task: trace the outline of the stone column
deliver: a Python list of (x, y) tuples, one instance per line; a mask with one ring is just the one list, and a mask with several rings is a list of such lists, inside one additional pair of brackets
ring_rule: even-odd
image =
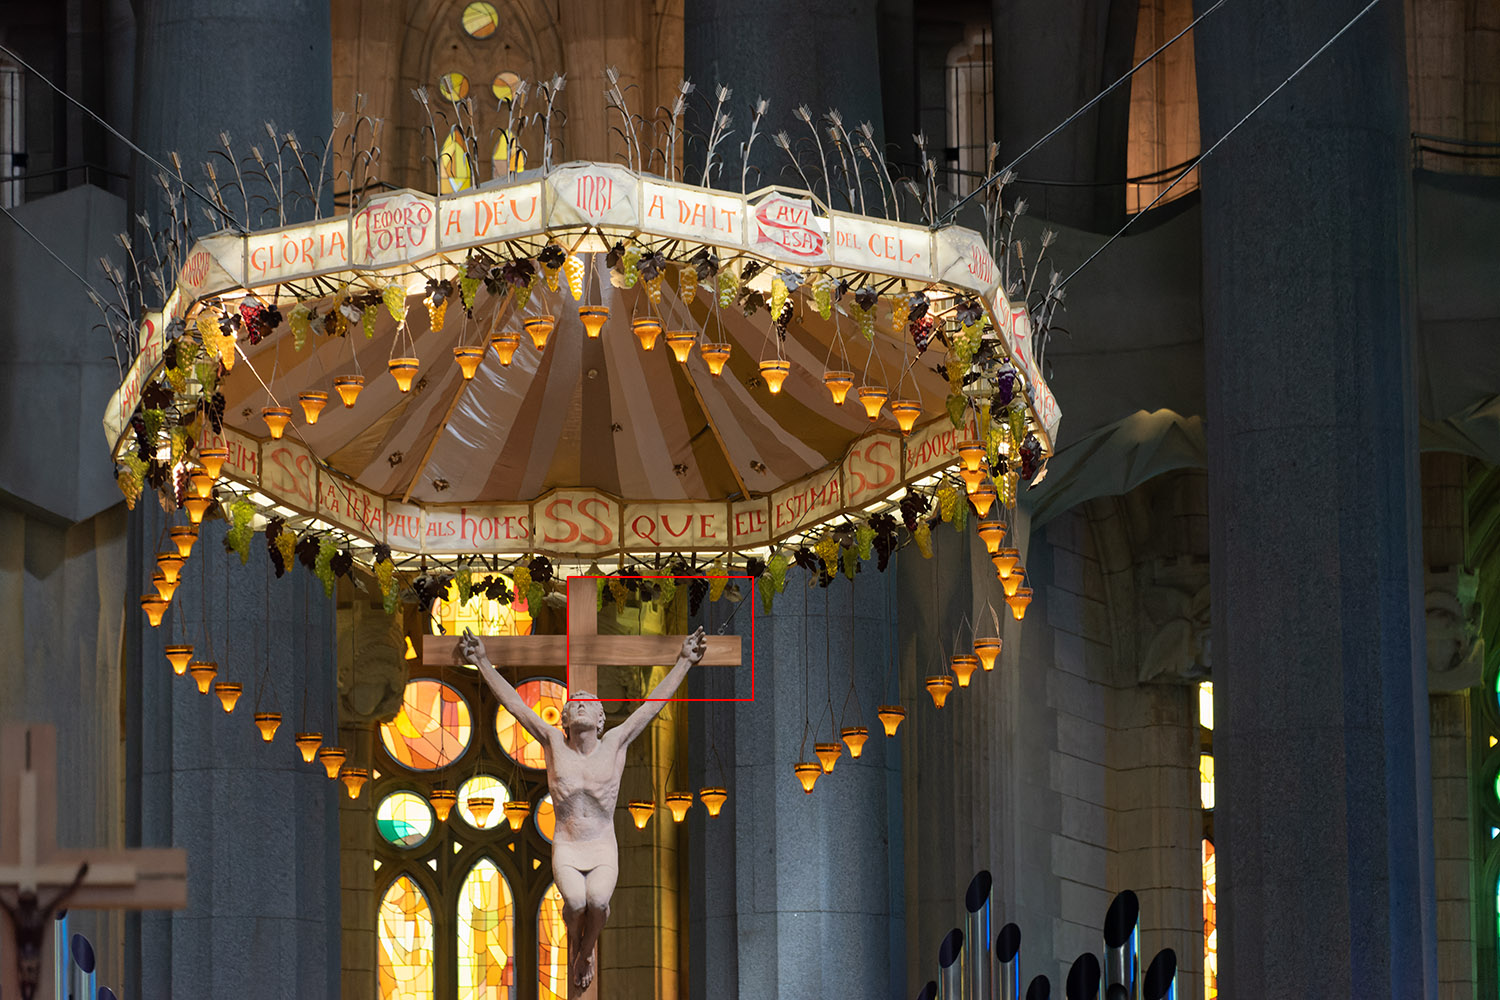
[[(138, 609), (138, 596), (149, 583), (155, 552), (165, 547), (162, 513), (148, 494), (132, 516), (126, 641), (128, 839), (131, 844), (183, 846), (189, 851), (189, 907), (185, 911), (134, 917), (139, 931), (127, 951), (127, 993), (148, 996), (339, 996), (339, 892), (337, 786), (315, 765), (304, 764), (291, 742), (308, 701), (306, 728), (335, 733), (332, 605), (308, 571), (296, 566), (281, 581), (270, 578), (263, 536), (255, 536), (248, 566), (223, 551), (224, 523), (206, 524), (163, 628), (149, 629)], [(180, 151), (190, 182), (202, 183), (202, 164), (224, 130), (243, 153), (257, 142), (266, 147), (266, 120), (312, 147), (331, 128), (329, 7), (325, 0), (232, 0), (207, 7), (189, 0), (145, 0), (140, 8), (135, 140), (164, 162), (169, 151)], [(199, 695), (191, 680), (174, 676), (161, 651), (180, 634), (202, 650), (211, 643), (223, 679), (241, 682), (245, 692), (233, 715), (225, 715), (213, 695)], [(258, 700), (267, 711), (279, 707), (284, 719), (273, 743), (263, 743), (250, 717)], [(137, 192), (149, 191), (156, 168), (137, 160)], [(206, 229), (199, 205), (190, 206), (198, 233)]]
[[(1401, 6), (1383, 4), (1369, 14), (1208, 162), (1203, 177), (1204, 300), (1218, 805), (1220, 991), (1231, 997), (1437, 996), (1429, 745), (1422, 623), (1416, 417), (1411, 342), (1406, 76)], [(1342, 25), (1352, 7), (1227, 5), (1197, 31), (1196, 48), (1203, 141), (1212, 142)]]

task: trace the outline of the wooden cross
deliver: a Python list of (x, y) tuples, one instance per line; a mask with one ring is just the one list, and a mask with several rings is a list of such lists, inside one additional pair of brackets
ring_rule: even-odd
[[(67, 909), (181, 909), (187, 907), (185, 850), (173, 848), (113, 850), (95, 849), (60, 849), (56, 847), (56, 728), (43, 725), (8, 725), (0, 729), (0, 896), (8, 904), (18, 904), (21, 894), (34, 893), (43, 907), (74, 884), (85, 861), (88, 871), (60, 904)], [(17, 928), (6, 910), (0, 907), (0, 950), (6, 957), (0, 964), (0, 996), (8, 1000), (22, 996)], [(56, 996), (49, 941), (56, 913), (44, 913), (41, 931), (41, 968), (37, 996), (41, 998)]]

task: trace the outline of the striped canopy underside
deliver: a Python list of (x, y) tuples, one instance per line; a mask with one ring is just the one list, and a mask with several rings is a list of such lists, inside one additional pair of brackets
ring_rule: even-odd
[[(454, 296), (441, 331), (433, 332), (421, 298), (408, 297), (407, 328), (396, 351), (396, 323), (384, 306), (369, 340), (356, 322), (344, 339), (315, 334), (300, 353), (285, 328), (255, 347), (243, 345), (253, 373), (238, 365), (223, 383), (227, 422), (260, 438), (267, 435), (259, 410), (272, 403), (262, 381), (296, 417), (286, 433), (300, 437), (315, 455), (366, 488), (392, 499), (436, 503), (528, 502), (555, 488), (594, 488), (631, 501), (723, 500), (765, 494), (839, 461), (862, 434), (896, 428), (888, 412), (872, 425), (852, 389), (843, 406), (835, 406), (821, 378), (828, 368), (853, 370), (856, 384), (886, 385), (892, 398), (920, 398), (924, 421), (942, 413), (948, 384), (940, 374), (940, 348), (917, 359), (913, 345), (892, 335), (886, 308), (880, 309), (872, 348), (846, 314), (825, 322), (802, 296), (782, 350), (792, 369), (781, 392), (773, 396), (759, 378), (758, 361), (777, 356), (768, 311), (716, 310), (711, 281), (704, 282), (689, 307), (665, 280), (659, 309), (650, 305), (643, 287), (613, 288), (601, 254), (590, 254), (587, 302), (601, 302), (611, 310), (601, 338), (588, 340), (565, 282), (556, 294), (539, 281), (522, 315), (553, 314), (558, 322), (544, 352), (538, 354), (527, 336), (507, 368), (489, 348), (475, 379), (465, 384), (451, 349), (461, 344), (486, 345), (498, 312), (501, 328), (521, 332), (509, 298), (478, 289), (472, 320)], [(697, 348), (686, 365), (676, 362), (663, 337), (646, 353), (632, 334), (630, 317), (659, 314), (664, 330), (694, 329), (704, 341), (729, 342), (733, 351), (721, 377), (712, 377)], [(403, 395), (386, 369), (395, 354), (420, 358), (417, 387)], [(368, 380), (355, 408), (343, 408), (331, 378), (357, 372)], [(325, 390), (331, 397), (316, 426), (303, 421), (298, 393)], [(333, 301), (309, 302), (323, 316)], [(839, 305), (852, 309), (852, 294)]]

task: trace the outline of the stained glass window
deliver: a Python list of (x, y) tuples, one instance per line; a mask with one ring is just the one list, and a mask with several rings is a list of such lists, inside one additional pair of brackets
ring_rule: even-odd
[(472, 175), (469, 158), (459, 130), (455, 125), (442, 145), (439, 170), (440, 189), (441, 193), (455, 193), (469, 188), (472, 184)]
[(499, 18), (495, 5), (488, 2), (470, 2), (464, 9), (461, 16), (461, 22), (465, 32), (476, 39), (484, 39), (493, 35), (498, 28)]
[[(496, 713), (496, 729), (502, 749), (521, 766), (534, 769), (545, 768), (545, 759), (542, 747), (515, 719), (503, 706)], [(558, 726), (562, 708), (568, 699), (565, 685), (554, 680), (538, 678), (516, 684), (516, 690), (526, 704), (539, 714), (548, 725)]]
[[(458, 583), (450, 582), (445, 598), (434, 602), (432, 613), (434, 632), (457, 637), (467, 628), (477, 635), (526, 635), (531, 633), (532, 621), (525, 599), (518, 599), (506, 604), (487, 597), (477, 591), (473, 592), (467, 602), (460, 601)], [(511, 586), (510, 578), (501, 576), (507, 588)]]
[(438, 83), (438, 91), (444, 99), (450, 101), (459, 101), (466, 97), (469, 91), (469, 80), (463, 73), (455, 72), (450, 72), (440, 77)]
[(443, 767), (462, 756), (472, 736), (470, 711), (467, 702), (455, 689), (437, 680), (421, 679), (408, 683), (404, 694), (402, 707), (393, 722), (381, 724), (381, 734), (386, 750), (399, 763), (414, 770), (431, 770)]
[(1216, 882), (1216, 862), (1213, 844), (1206, 839), (1202, 841), (1203, 853), (1203, 899), (1205, 950), (1205, 971), (1204, 975), (1206, 1000), (1216, 1000), (1218, 995), (1217, 984)]
[(543, 797), (537, 804), (533, 814), (536, 827), (542, 837), (551, 843), (555, 832), (555, 812), (550, 794)]
[(555, 884), (550, 884), (538, 908), (537, 927), (539, 983), (539, 1000), (567, 1000), (567, 933), (562, 918), (562, 898)]
[[(458, 810), (469, 825), (479, 830), (490, 830), (498, 827), (504, 822), (503, 805), (511, 798), (506, 784), (491, 776), (481, 774), (473, 777), (463, 783), (457, 791)], [(483, 804), (484, 800), (489, 800), (488, 809)]]
[(400, 791), (387, 796), (378, 805), (376, 815), (377, 829), (386, 841), (399, 848), (414, 848), (426, 841), (433, 827), (434, 815), (426, 800), (410, 792)]
[(496, 176), (502, 176), (505, 172), (503, 165), (509, 156), (509, 172), (518, 173), (525, 169), (526, 157), (524, 149), (517, 143), (512, 150), (511, 140), (505, 132), (501, 131), (498, 136), (492, 155), (492, 168)]
[(425, 895), (409, 876), (401, 876), (392, 883), (382, 899), (378, 916), (378, 937), (379, 947), (377, 977), (380, 1000), (431, 1000), (434, 994), (433, 933), (432, 914)]
[(1201, 805), (1204, 810), (1213, 810), (1215, 803), (1215, 782), (1214, 759), (1213, 754), (1200, 754), (1200, 789)]
[(501, 72), (495, 76), (492, 82), (492, 92), (497, 99), (503, 102), (512, 100), (514, 95), (514, 89), (520, 82), (519, 76), (512, 72)]
[(465, 880), (459, 897), (457, 913), (458, 942), (458, 1000), (499, 1000), (513, 996), (516, 977), (514, 911), (513, 900), (509, 884), (494, 862), (486, 858), (476, 862)]

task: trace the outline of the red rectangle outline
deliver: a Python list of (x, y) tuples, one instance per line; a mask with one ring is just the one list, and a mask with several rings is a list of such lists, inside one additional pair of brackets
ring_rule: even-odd
[[(677, 575), (672, 574), (595, 576), (588, 574), (572, 574), (567, 577), (567, 598), (571, 601), (571, 582), (575, 579), (593, 579), (603, 581), (610, 579), (667, 579), (682, 580), (705, 579), (747, 580), (751, 582), (747, 593), (742, 596), (742, 600), (750, 602), (750, 657), (751, 687), (750, 696), (746, 698), (714, 698), (614, 699), (610, 701), (631, 704), (658, 701), (665, 703), (688, 702), (723, 702), (734, 703), (754, 701), (755, 681), (755, 625), (756, 617), (754, 604), (755, 594), (754, 577), (747, 575), (728, 575), (711, 577), (703, 574)], [(568, 632), (567, 655), (565, 666), (565, 684), (571, 698), (571, 638)], [(598, 696), (583, 701), (603, 702)]]

